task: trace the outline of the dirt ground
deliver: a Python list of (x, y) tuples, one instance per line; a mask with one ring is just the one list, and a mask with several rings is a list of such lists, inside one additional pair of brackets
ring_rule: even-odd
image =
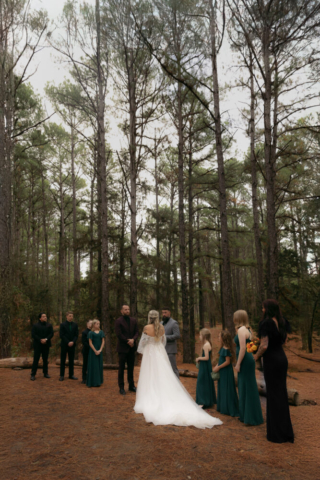
[[(256, 427), (245, 426), (236, 419), (216, 413), (214, 409), (207, 411), (222, 420), (224, 425), (208, 430), (200, 430), (193, 427), (156, 426), (145, 422), (143, 416), (134, 414), (135, 393), (129, 393), (124, 397), (119, 394), (117, 386), (117, 371), (104, 371), (104, 384), (101, 388), (90, 389), (80, 384), (81, 374), (80, 368), (75, 368), (79, 381), (67, 380), (59, 382), (59, 368), (51, 364), (49, 368), (50, 379), (44, 379), (40, 370), (34, 383), (30, 381), (30, 370), (0, 369), (0, 480), (155, 480), (162, 479), (209, 480), (214, 479), (225, 480), (255, 479), (292, 480), (305, 479), (320, 480), (320, 364), (300, 358), (287, 349), (289, 372), (288, 386), (298, 390), (302, 398), (315, 401), (318, 405), (307, 405), (290, 408), (295, 436), (295, 444), (272, 444), (266, 440), (266, 424)], [(181, 378), (182, 383), (195, 398), (196, 380), (192, 378)], [(301, 341), (294, 336), (287, 345), (290, 350), (301, 354)], [(309, 357), (320, 359), (320, 350), (318, 342), (314, 353)], [(261, 397), (263, 412), (265, 417), (265, 399)], [(135, 378), (138, 382), (139, 367), (135, 371)], [(194, 366), (179, 365), (183, 368), (195, 369)]]

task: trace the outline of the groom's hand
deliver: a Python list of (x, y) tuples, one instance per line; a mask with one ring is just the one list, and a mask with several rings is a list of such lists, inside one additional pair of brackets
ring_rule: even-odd
[(130, 347), (133, 347), (134, 343), (134, 340), (133, 339), (129, 339), (128, 342), (127, 342)]

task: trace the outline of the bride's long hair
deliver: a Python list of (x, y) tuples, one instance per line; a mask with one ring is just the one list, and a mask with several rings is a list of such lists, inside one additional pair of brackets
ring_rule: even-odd
[(155, 337), (156, 341), (159, 341), (161, 337), (160, 329), (160, 325), (159, 312), (155, 310), (151, 310), (148, 314), (148, 324), (153, 324), (154, 326)]

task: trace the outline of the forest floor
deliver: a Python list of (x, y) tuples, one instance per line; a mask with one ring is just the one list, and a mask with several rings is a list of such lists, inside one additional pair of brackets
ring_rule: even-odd
[[(306, 405), (290, 408), (295, 437), (295, 444), (272, 444), (266, 440), (266, 424), (256, 427), (245, 426), (236, 419), (219, 414), (213, 409), (207, 412), (220, 418), (224, 424), (209, 430), (200, 430), (193, 427), (155, 426), (145, 422), (143, 416), (134, 413), (135, 394), (130, 392), (125, 396), (119, 395), (117, 384), (117, 371), (104, 370), (104, 383), (102, 387), (89, 389), (80, 383), (81, 371), (79, 367), (74, 370), (80, 380), (59, 382), (59, 369), (51, 364), (48, 369), (52, 379), (45, 379), (39, 370), (36, 382), (30, 382), (30, 370), (0, 369), (0, 480), (154, 480), (225, 480), (255, 479), (292, 480), (320, 480), (320, 364), (300, 358), (287, 349), (289, 372), (288, 386), (298, 390), (302, 398), (315, 401), (318, 405)], [(196, 378), (180, 378), (189, 393), (195, 397)], [(291, 351), (301, 354), (301, 340), (293, 335), (288, 345)], [(320, 359), (320, 346), (317, 342), (314, 354), (309, 357)], [(180, 368), (196, 369), (193, 365), (179, 364)], [(264, 419), (266, 403), (265, 398), (261, 397)], [(135, 378), (138, 382), (139, 371), (138, 366), (135, 370)]]

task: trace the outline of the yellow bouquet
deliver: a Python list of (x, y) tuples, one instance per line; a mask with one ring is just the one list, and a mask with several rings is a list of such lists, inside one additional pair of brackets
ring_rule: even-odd
[(246, 344), (247, 352), (249, 353), (253, 353), (254, 355), (257, 351), (259, 347), (260, 343), (260, 339), (256, 339)]

